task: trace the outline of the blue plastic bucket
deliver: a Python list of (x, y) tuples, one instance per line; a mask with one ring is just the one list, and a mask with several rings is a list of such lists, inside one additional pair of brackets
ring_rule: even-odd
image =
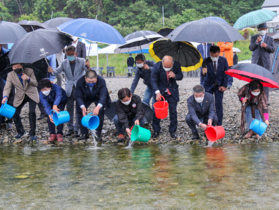
[(260, 136), (262, 136), (266, 130), (267, 126), (267, 124), (266, 124), (260, 120), (254, 119), (250, 125), (250, 130), (254, 131), (256, 133)]
[(17, 109), (12, 106), (8, 104), (7, 105), (7, 100), (4, 105), (3, 103), (0, 109), (0, 115), (6, 117), (10, 119), (14, 116), (16, 110)]
[(56, 126), (69, 122), (70, 118), (70, 116), (68, 112), (69, 111), (60, 111), (58, 114), (55, 110), (51, 110), (52, 116), (53, 114), (52, 118), (55, 125)]
[(82, 121), (82, 125), (87, 128), (91, 130), (93, 130), (97, 129), (100, 123), (99, 117), (94, 115), (92, 114), (94, 113), (89, 113), (89, 114), (83, 117), (81, 123)]

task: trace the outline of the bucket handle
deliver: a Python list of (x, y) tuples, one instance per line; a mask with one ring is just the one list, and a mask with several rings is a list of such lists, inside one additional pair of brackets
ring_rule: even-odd
[(54, 111), (56, 110), (51, 109), (50, 114), (50, 115), (53, 120), (53, 114), (58, 112)]
[(160, 100), (163, 99), (164, 105), (165, 106), (166, 101), (164, 97), (164, 96), (161, 95)]

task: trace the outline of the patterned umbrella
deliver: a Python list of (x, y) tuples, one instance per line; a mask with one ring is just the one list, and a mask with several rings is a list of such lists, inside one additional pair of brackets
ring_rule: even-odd
[(265, 9), (261, 9), (259, 10), (253, 11), (246, 14), (240, 17), (236, 22), (233, 27), (238, 30), (240, 30), (249, 27), (253, 27), (266, 22), (273, 20), (277, 15), (278, 14), (270, 10)]

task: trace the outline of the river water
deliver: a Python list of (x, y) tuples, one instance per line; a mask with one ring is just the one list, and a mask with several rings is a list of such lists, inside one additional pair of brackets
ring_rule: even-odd
[(0, 146), (0, 209), (106, 209), (254, 209), (279, 209), (279, 143), (261, 144), (242, 145), (226, 144), (221, 147), (216, 146), (210, 147), (205, 147), (197, 145), (147, 145), (143, 146), (135, 145), (129, 149), (118, 146), (102, 146), (103, 150), (96, 150), (89, 146), (80, 145), (59, 147), (59, 146), (4, 145)]

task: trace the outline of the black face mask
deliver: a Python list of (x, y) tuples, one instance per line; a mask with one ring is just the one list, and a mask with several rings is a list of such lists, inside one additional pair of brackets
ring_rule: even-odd
[(22, 68), (18, 68), (14, 70), (16, 72), (14, 73), (20, 74), (24, 71), (23, 70)]

